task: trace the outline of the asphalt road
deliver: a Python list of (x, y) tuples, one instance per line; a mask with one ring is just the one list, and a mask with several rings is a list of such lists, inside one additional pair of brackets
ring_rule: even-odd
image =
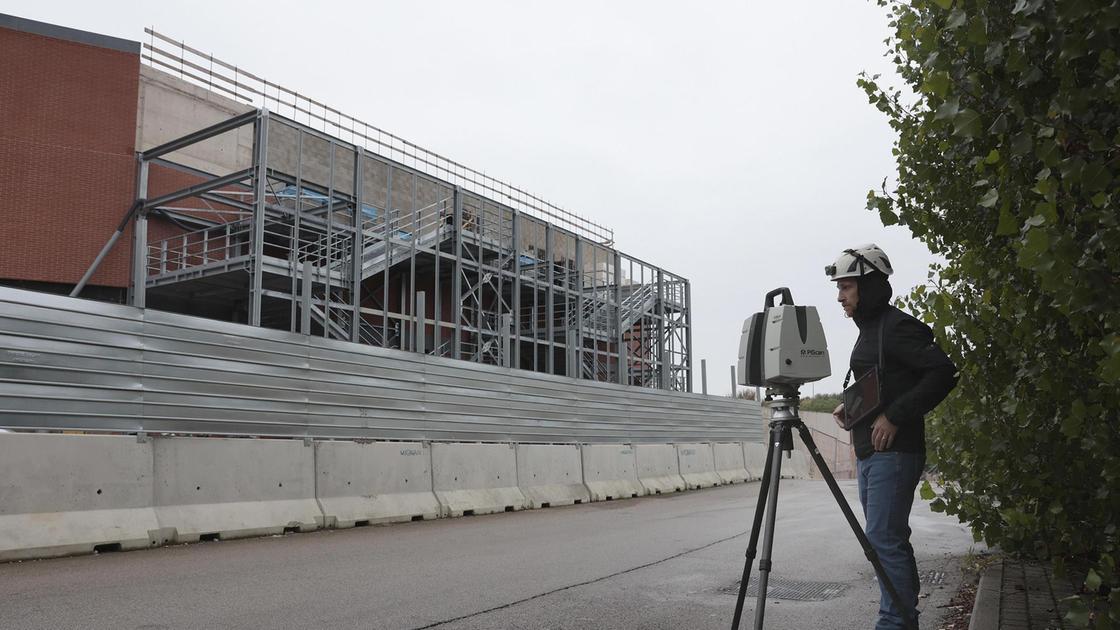
[[(562, 629), (729, 629), (759, 484), (753, 483), (679, 494), (503, 514), (168, 547), (141, 551), (18, 563), (0, 564), (0, 628), (162, 629), (193, 628)], [(781, 481), (771, 584), (803, 590), (807, 585), (830, 589), (827, 600), (809, 601), (777, 597), (772, 589), (766, 609), (767, 629), (851, 629), (872, 627), (879, 597), (873, 572), (823, 481)], [(922, 627), (934, 629), (960, 579), (960, 560), (973, 546), (968, 528), (917, 503), (912, 520), (920, 572), (931, 578), (923, 588)], [(742, 628), (753, 628), (754, 597), (748, 599)], [(853, 506), (858, 506), (854, 481), (841, 482)]]

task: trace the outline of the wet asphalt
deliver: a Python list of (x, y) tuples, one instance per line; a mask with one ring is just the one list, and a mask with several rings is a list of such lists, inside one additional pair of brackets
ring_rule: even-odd
[[(757, 482), (677, 494), (501, 514), (174, 546), (133, 552), (0, 564), (0, 628), (177, 629), (257, 628), (484, 629), (729, 629), (759, 487)], [(766, 629), (870, 629), (879, 604), (872, 567), (822, 481), (782, 480), (780, 489), (771, 582), (794, 590), (766, 599)], [(974, 546), (968, 528), (916, 501), (911, 521), (920, 571), (923, 575), (922, 627), (935, 627), (961, 579), (960, 561)], [(823, 585), (828, 599), (801, 601), (798, 592)], [(750, 597), (741, 628), (754, 628), (755, 598)], [(849, 500), (859, 513), (854, 481), (841, 481)]]

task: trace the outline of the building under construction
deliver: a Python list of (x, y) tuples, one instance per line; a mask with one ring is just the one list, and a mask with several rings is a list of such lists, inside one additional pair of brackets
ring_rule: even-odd
[[(0, 208), (11, 232), (0, 255), (0, 282), (78, 294), (182, 313), (382, 347), (605, 382), (680, 391), (692, 391), (689, 281), (615, 250), (611, 230), (290, 90), (150, 30), (143, 45), (0, 15), (0, 53), (6, 60), (0, 134), (7, 137), (3, 168), (20, 170), (0, 177)], [(27, 207), (44, 209), (28, 217)]]

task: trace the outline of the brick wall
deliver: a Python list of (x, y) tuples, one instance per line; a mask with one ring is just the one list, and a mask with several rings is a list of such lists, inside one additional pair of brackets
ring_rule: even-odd
[[(138, 54), (0, 27), (0, 156), (0, 279), (66, 283), (76, 283), (114, 230), (134, 199), (136, 171), (134, 153), (140, 58)], [(130, 240), (121, 239), (92, 280), (92, 284), (119, 287), (128, 285)]]

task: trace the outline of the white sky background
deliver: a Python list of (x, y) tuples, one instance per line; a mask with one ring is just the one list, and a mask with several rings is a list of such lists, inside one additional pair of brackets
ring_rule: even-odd
[(743, 319), (761, 308), (764, 293), (779, 286), (790, 286), (797, 303), (818, 306), (829, 342), (834, 376), (803, 388), (803, 395), (839, 391), (857, 328), (843, 316), (823, 269), (844, 248), (875, 241), (888, 252), (897, 271), (892, 278), (896, 296), (925, 281), (931, 254), (902, 227), (883, 228), (875, 214), (864, 209), (866, 192), (893, 173), (892, 131), (855, 83), (860, 70), (891, 75), (893, 66), (884, 58), (887, 17), (871, 0), (813, 0), (806, 2), (424, 2), (117, 2), (0, 0), (0, 12), (141, 42), (147, 26), (543, 198), (614, 230), (618, 249), (692, 281), (694, 389), (700, 391), (700, 359), (707, 359), (709, 393), (727, 394)]

